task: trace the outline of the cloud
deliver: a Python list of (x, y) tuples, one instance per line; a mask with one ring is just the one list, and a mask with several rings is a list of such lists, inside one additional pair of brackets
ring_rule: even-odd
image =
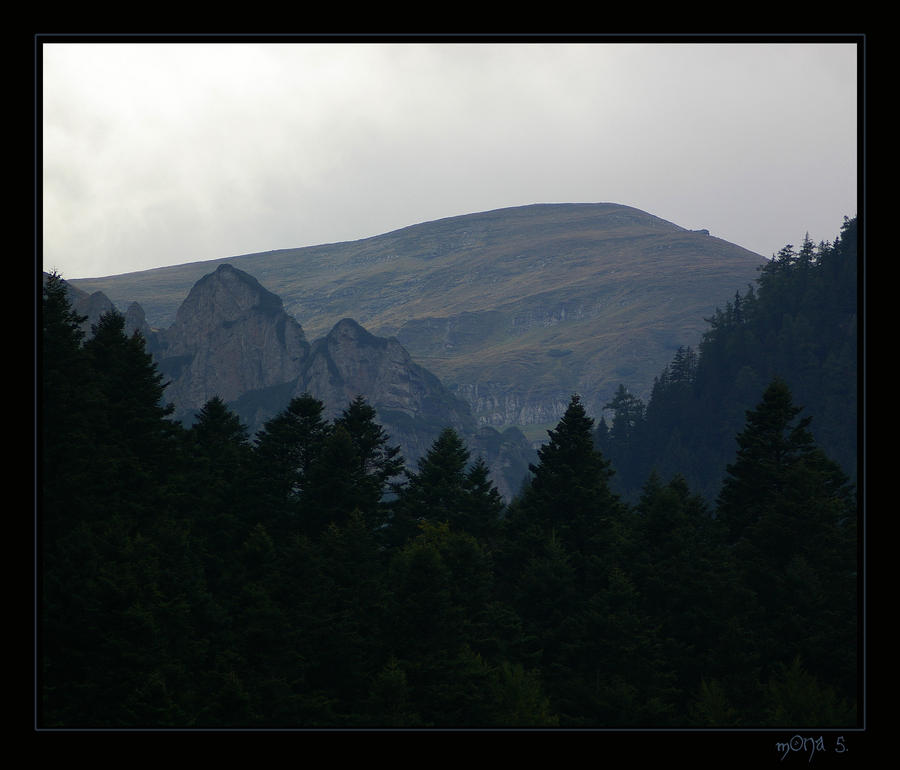
[(708, 227), (717, 235), (768, 255), (809, 229), (815, 239), (833, 238), (844, 214), (855, 214), (856, 80), (854, 45), (804, 45), (404, 44), (48, 44), (44, 46), (43, 206), (45, 264), (73, 277), (101, 275), (244, 253), (365, 237), (430, 219), (532, 202), (611, 201), (632, 205), (687, 227)]

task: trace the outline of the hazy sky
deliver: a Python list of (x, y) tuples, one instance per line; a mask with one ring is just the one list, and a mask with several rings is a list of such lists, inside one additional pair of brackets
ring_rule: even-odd
[(836, 237), (844, 215), (857, 214), (857, 47), (852, 43), (461, 43), (268, 43), (256, 41), (235, 44), (162, 42), (54, 43), (42, 44), (43, 266), (68, 278), (100, 276), (269, 250), (353, 240), (444, 217), (533, 203), (610, 202), (627, 204), (691, 229), (700, 228), (768, 257), (788, 243), (799, 245), (807, 231), (815, 242)]

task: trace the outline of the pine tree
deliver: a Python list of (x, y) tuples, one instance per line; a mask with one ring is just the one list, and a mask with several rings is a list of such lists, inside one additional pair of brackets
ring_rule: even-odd
[(594, 446), (592, 419), (588, 417), (579, 396), (574, 394), (566, 411), (555, 430), (548, 431), (549, 441), (538, 450), (538, 463), (529, 466), (533, 477), (522, 499), (521, 508), (526, 519), (538, 525), (545, 535), (555, 532), (572, 552), (590, 552), (598, 548), (606, 549), (620, 509), (618, 498), (610, 491), (609, 482), (612, 475), (609, 463)]
[(752, 596), (740, 583), (729, 552), (723, 547), (718, 524), (704, 500), (690, 491), (684, 479), (677, 476), (664, 485), (654, 473), (646, 482), (635, 512), (635, 535), (627, 561), (636, 588), (640, 593), (644, 610), (658, 624), (667, 662), (676, 676), (677, 692), (675, 696), (681, 714), (694, 697), (701, 678), (733, 676), (748, 669), (742, 652), (729, 650), (722, 642), (730, 636), (729, 624), (739, 623), (752, 605)]
[(798, 656), (789, 665), (781, 664), (775, 671), (766, 686), (767, 706), (765, 725), (775, 728), (815, 728), (830, 727), (835, 728), (855, 726), (856, 720), (855, 709), (837, 695), (832, 687), (822, 684), (805, 670)]
[(95, 377), (82, 346), (84, 334), (81, 329), (86, 317), (77, 315), (71, 307), (66, 282), (56, 273), (52, 273), (44, 280), (41, 311), (42, 333), (40, 350), (41, 362), (39, 377), (41, 398), (38, 404), (40, 471), (42, 498), (42, 520), (44, 535), (49, 542), (54, 542), (58, 527), (65, 528), (78, 519), (79, 513), (76, 509), (84, 499), (92, 463), (90, 453), (84, 449), (94, 444), (94, 426), (90, 415), (102, 412)]
[[(776, 378), (766, 389), (756, 409), (748, 411), (746, 427), (737, 437), (738, 450), (735, 462), (727, 466), (727, 475), (717, 502), (718, 515), (727, 527), (730, 542), (753, 538), (779, 567), (806, 541), (811, 523), (799, 517), (800, 512), (810, 507), (805, 503), (811, 493), (820, 501), (830, 501), (827, 515), (834, 519), (828, 523), (833, 526), (855, 514), (855, 503), (845, 474), (820, 451), (809, 430), (811, 417), (797, 418), (803, 408), (793, 405), (790, 389), (784, 381)], [(781, 515), (767, 540), (761, 540), (772, 524), (776, 511)]]
[(407, 675), (415, 710), (427, 724), (446, 726), (483, 726), (491, 724), (493, 710), (490, 665), (472, 647), (481, 637), (483, 628), (479, 621), (487, 610), (492, 593), (492, 572), (489, 554), (471, 535), (454, 530), (445, 522), (422, 521), (418, 534), (394, 553), (390, 563), (388, 612), (386, 625), (388, 650), (402, 665)]
[(368, 724), (388, 728), (409, 728), (422, 726), (422, 718), (415, 712), (411, 703), (410, 688), (405, 670), (396, 658), (391, 657), (372, 679), (366, 705), (369, 716)]
[(370, 478), (365, 475), (353, 438), (343, 425), (335, 424), (323, 441), (320, 451), (308, 469), (301, 502), (304, 531), (313, 536), (318, 536), (331, 524), (343, 525), (354, 512), (362, 513), (364, 508), (368, 514), (367, 518), (375, 524), (374, 512), (378, 504)]
[(197, 416), (187, 438), (191, 449), (190, 459), (192, 463), (201, 463), (205, 470), (215, 475), (216, 479), (226, 479), (237, 473), (246, 460), (246, 456), (250, 446), (247, 428), (236, 414), (232, 412), (219, 396), (214, 396), (204, 404)]
[(247, 498), (246, 489), (249, 480), (251, 451), (247, 428), (217, 395), (204, 404), (190, 429), (185, 432), (184, 468), (186, 500), (184, 504), (194, 532), (199, 540), (198, 546), (205, 549), (207, 577), (211, 585), (219, 586), (232, 572), (228, 561), (238, 544), (245, 535)]
[(763, 615), (756, 620), (764, 632), (762, 656), (771, 665), (788, 663), (798, 654), (813, 676), (837, 688), (842, 698), (851, 698), (855, 690), (856, 630), (856, 499), (845, 474), (817, 447), (809, 431), (810, 417), (800, 418), (801, 407), (794, 406), (788, 385), (777, 379), (768, 386), (757, 409), (748, 411), (746, 428), (736, 437), (739, 446), (735, 462), (730, 465), (718, 501), (718, 513), (746, 585), (755, 593)]
[(323, 415), (324, 404), (307, 393), (292, 399), (285, 409), (266, 423), (256, 436), (253, 454), (253, 493), (257, 519), (265, 522), (270, 534), (281, 544), (290, 533), (318, 528), (319, 518), (315, 513), (307, 521), (303, 516), (304, 494), (309, 491), (313, 465), (320, 456), (326, 439), (332, 430)]
[(355, 505), (363, 514), (370, 527), (376, 528), (383, 525), (387, 516), (384, 503), (385, 495), (395, 488), (404, 469), (404, 462), (399, 446), (390, 444), (390, 438), (378, 422), (376, 411), (362, 396), (357, 396), (334, 422), (334, 427), (346, 430), (355, 450), (353, 465), (340, 469), (340, 473), (351, 473), (358, 496)]
[[(191, 723), (196, 691), (194, 673), (202, 657), (203, 633), (200, 629), (207, 601), (200, 557), (190, 549), (190, 530), (178, 501), (183, 488), (179, 471), (181, 428), (167, 418), (172, 410), (162, 403), (164, 384), (139, 335), (126, 336), (123, 317), (116, 310), (104, 314), (79, 354), (73, 316), (62, 307), (58, 284), (50, 280), (49, 305), (57, 320), (46, 327), (58, 350), (63, 339), (76, 367), (85, 367), (90, 374), (80, 382), (86, 398), (68, 403), (80, 415), (72, 424), (89, 430), (67, 432), (66, 460), (48, 480), (48, 491), (60, 478), (77, 479), (77, 492), (67, 504), (53, 493), (45, 497), (47, 517), (42, 552), (42, 722), (47, 725), (75, 727), (168, 726)], [(45, 391), (51, 412), (67, 401), (65, 391), (52, 387)]]
[(151, 355), (147, 353), (142, 335), (136, 331), (130, 338), (125, 332), (125, 318), (114, 308), (101, 316), (84, 348), (95, 374), (103, 411), (92, 415), (98, 434), (93, 452), (95, 464), (92, 475), (102, 486), (102, 493), (109, 505), (119, 506), (121, 511), (152, 513), (156, 509), (159, 496), (176, 483), (175, 472), (181, 440), (181, 426), (170, 419), (174, 406), (164, 402), (165, 383)]
[(392, 556), (388, 577), (390, 592), (388, 623), (389, 637), (388, 648), (402, 660), (419, 661), (452, 647), (457, 640), (460, 616), (452, 601), (451, 569), (442, 553), (440, 541), (450, 533), (447, 525), (422, 522), (418, 535), (411, 538)]
[(471, 534), (479, 540), (489, 543), (494, 542), (498, 534), (505, 505), (499, 492), (490, 478), (490, 470), (484, 459), (479, 456), (465, 473), (464, 486), (467, 494), (457, 520), (458, 527), (463, 531)]
[(286, 616), (297, 630), (297, 652), (302, 651), (306, 664), (306, 687), (320, 692), (332, 701), (334, 710), (342, 725), (363, 725), (368, 716), (365, 708), (370, 683), (384, 663), (384, 618), (386, 599), (385, 583), (386, 571), (382, 551), (376, 535), (356, 510), (341, 524), (330, 523), (315, 544), (305, 566), (289, 563), (298, 552), (285, 555), (282, 571), (283, 576), (301, 569), (304, 577), (302, 582), (280, 587), (278, 594), (286, 609)]
[(255, 454), (268, 481), (277, 485), (279, 494), (289, 497), (302, 494), (305, 478), (329, 431), (329, 427), (323, 416), (324, 404), (307, 393), (292, 399), (286, 408), (275, 417), (265, 423), (255, 438)]
[(634, 475), (634, 469), (642, 468), (644, 449), (643, 444), (646, 407), (643, 402), (628, 391), (624, 385), (620, 384), (612, 400), (603, 406), (603, 411), (612, 411), (612, 418), (606, 439), (608, 457), (617, 471), (614, 486), (620, 494), (640, 485), (642, 480)]
[(645, 407), (642, 401), (628, 392), (624, 385), (620, 384), (617, 389), (613, 399), (604, 405), (603, 409), (612, 411), (613, 415), (610, 431), (612, 440), (626, 447), (632, 441), (644, 418)]
[(416, 471), (406, 470), (407, 482), (400, 492), (395, 505), (391, 529), (393, 543), (402, 543), (415, 536), (420, 522), (425, 521), (451, 523), (458, 526), (458, 517), (465, 507), (466, 495), (466, 471), (470, 455), (464, 443), (454, 429), (448, 427), (443, 430), (424, 456), (418, 462)]

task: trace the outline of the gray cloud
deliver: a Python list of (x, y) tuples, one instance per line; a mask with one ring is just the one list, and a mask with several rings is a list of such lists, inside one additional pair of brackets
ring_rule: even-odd
[(47, 44), (43, 48), (43, 164), (44, 266), (75, 279), (266, 250), (362, 238), (430, 219), (535, 202), (610, 201), (631, 205), (689, 228), (708, 227), (714, 234), (768, 256), (808, 231), (815, 240), (834, 238), (842, 216), (856, 214), (856, 48), (850, 44), (695, 45), (521, 44)]

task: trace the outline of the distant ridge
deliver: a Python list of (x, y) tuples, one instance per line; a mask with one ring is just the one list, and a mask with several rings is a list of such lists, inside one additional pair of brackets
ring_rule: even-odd
[(310, 339), (321, 338), (342, 318), (351, 318), (375, 335), (397, 338), (408, 352), (469, 403), (480, 424), (531, 426), (538, 437), (559, 419), (572, 392), (579, 392), (595, 415), (621, 382), (638, 395), (647, 395), (654, 379), (680, 345), (696, 345), (709, 315), (755, 279), (763, 257), (702, 231), (689, 230), (635, 208), (613, 203), (532, 204), (438, 219), (355, 241), (257, 253), (71, 283), (88, 293), (101, 290), (119, 306), (139, 301), (151, 327), (167, 327), (193, 284), (225, 261), (251, 274), (269, 291), (279, 296)]

